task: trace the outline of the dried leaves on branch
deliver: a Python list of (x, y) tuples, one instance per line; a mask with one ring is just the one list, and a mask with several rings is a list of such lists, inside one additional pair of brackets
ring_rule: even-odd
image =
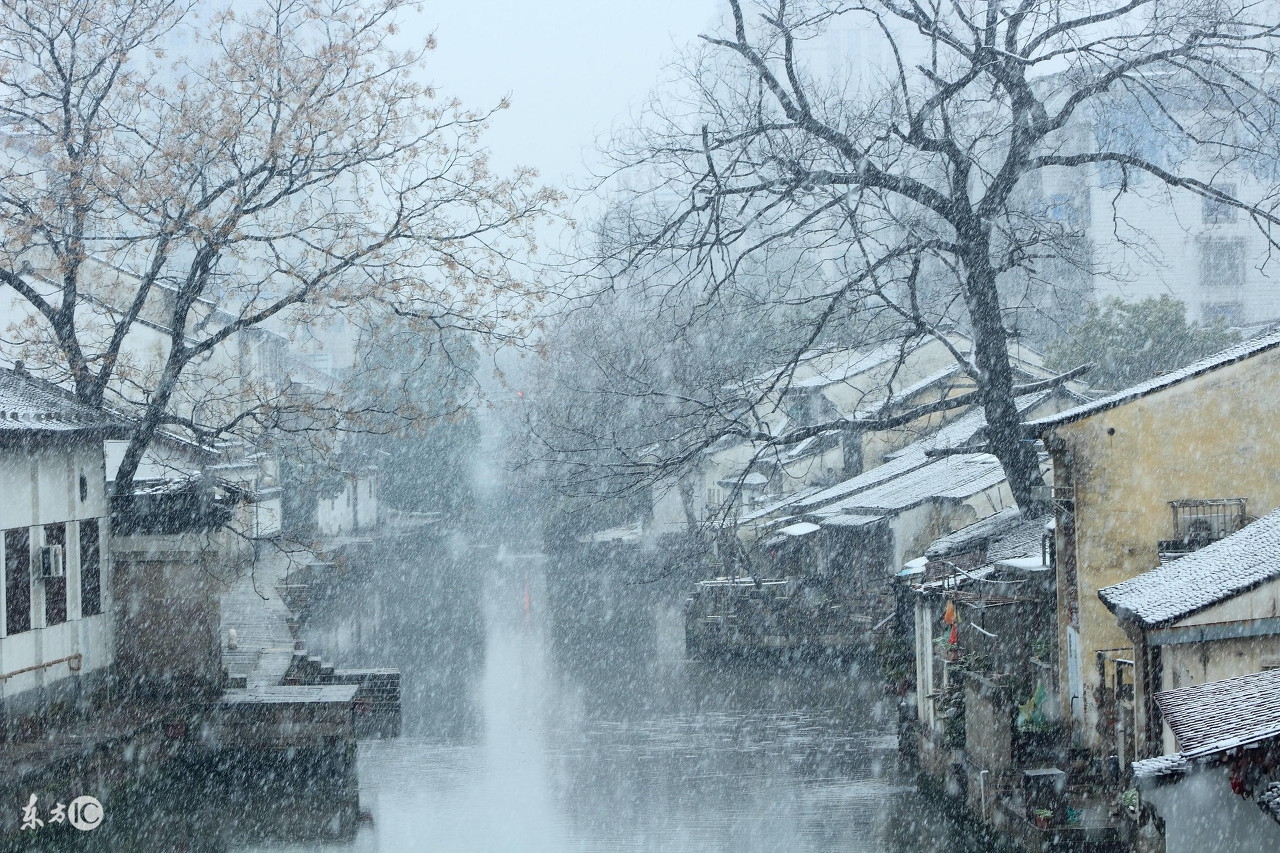
[[(165, 0), (39, 1), (0, 6), (0, 171), (0, 285), (19, 297), (23, 313), (4, 335), (42, 375), (69, 382), (84, 402), (126, 407), (140, 422), (116, 483), (126, 490), (146, 447), (160, 428), (180, 428), (201, 440), (313, 424), (359, 428), (362, 411), (343, 411), (343, 395), (312, 387), (298, 395), (286, 372), (263, 369), (267, 348), (251, 334), (267, 328), (285, 336), (336, 317), (376, 332), (391, 316), (434, 336), (459, 332), (503, 339), (521, 338), (540, 293), (517, 261), (534, 249), (533, 223), (558, 201), (529, 171), (500, 176), (491, 171), (479, 139), (494, 110), (474, 111), (436, 93), (425, 81), (432, 42), (406, 50), (395, 32), (408, 6), (395, 0), (267, 0), (197, 17), (207, 7)], [(379, 416), (401, 410), (398, 399), (372, 400), (364, 393), (357, 407)]]

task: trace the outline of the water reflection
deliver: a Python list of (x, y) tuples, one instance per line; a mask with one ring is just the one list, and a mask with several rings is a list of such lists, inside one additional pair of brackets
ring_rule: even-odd
[[(529, 850), (799, 851), (882, 849), (886, 800), (909, 793), (900, 782), (887, 779), (893, 747), (875, 695), (863, 695), (846, 671), (824, 667), (781, 676), (753, 666), (686, 664), (680, 639), (680, 612), (669, 605), (630, 607), (618, 602), (549, 601), (544, 560), (530, 556), (493, 556), (487, 568), (463, 560), (452, 567), (465, 575), (483, 569), (484, 659), (466, 682), (453, 685), (483, 720), (479, 732), (435, 731), (420, 722), (447, 719), (433, 690), (417, 693), (421, 706), (405, 703), (405, 739), (362, 746), (360, 765), (362, 805), (373, 817), (357, 842), (378, 850)], [(418, 671), (405, 667), (405, 694), (413, 695), (415, 678), (440, 678), (431, 666), (451, 667), (440, 625), (416, 626), (435, 637), (433, 665)], [(398, 624), (394, 604), (381, 602), (383, 626)], [(365, 630), (362, 651), (377, 654), (375, 634)]]
[(833, 665), (791, 668), (684, 661), (680, 611), (660, 596), (631, 608), (624, 600), (582, 601), (548, 589), (545, 560), (483, 552), (447, 559), (415, 546), (413, 560), (350, 582), (317, 604), (306, 633), (309, 647), (340, 666), (398, 665), (403, 671), (403, 736), (359, 745), (359, 812), (350, 793), (327, 789), (319, 778), (300, 779), (276, 789), (198, 790), (199, 808), (174, 818), (178, 785), (138, 798), (137, 825), (168, 826), (175, 846), (117, 843), (111, 849), (419, 851), (818, 851), (839, 850), (945, 851), (965, 849), (959, 830), (926, 808), (896, 772), (891, 710), (870, 680)]

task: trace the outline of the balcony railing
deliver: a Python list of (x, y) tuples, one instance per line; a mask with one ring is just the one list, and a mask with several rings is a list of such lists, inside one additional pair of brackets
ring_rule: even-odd
[(1226, 498), (1222, 499), (1194, 499), (1171, 501), (1170, 505), (1173, 515), (1175, 538), (1157, 541), (1161, 564), (1181, 557), (1222, 539), (1240, 530), (1248, 523), (1245, 498)]

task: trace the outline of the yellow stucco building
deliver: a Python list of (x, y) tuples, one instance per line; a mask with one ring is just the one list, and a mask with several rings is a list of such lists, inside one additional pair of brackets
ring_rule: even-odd
[(1058, 648), (1056, 666), (1062, 718), (1069, 723), (1072, 741), (1101, 755), (1117, 755), (1122, 765), (1134, 757), (1134, 744), (1143, 742), (1146, 721), (1133, 711), (1153, 685), (1141, 684), (1144, 667), (1136, 666), (1134, 644), (1098, 596), (1098, 591), (1159, 566), (1161, 550), (1184, 550), (1228, 536), (1242, 525), (1280, 506), (1280, 333), (1275, 332), (1089, 404), (1034, 422), (1030, 427), (1043, 438), (1053, 460), (1058, 598)]

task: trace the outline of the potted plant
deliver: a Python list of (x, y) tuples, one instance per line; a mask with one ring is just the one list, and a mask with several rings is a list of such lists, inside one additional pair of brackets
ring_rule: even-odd
[(1048, 829), (1052, 827), (1054, 814), (1051, 810), (1042, 808), (1036, 808), (1033, 812), (1033, 822), (1036, 827), (1042, 829)]

